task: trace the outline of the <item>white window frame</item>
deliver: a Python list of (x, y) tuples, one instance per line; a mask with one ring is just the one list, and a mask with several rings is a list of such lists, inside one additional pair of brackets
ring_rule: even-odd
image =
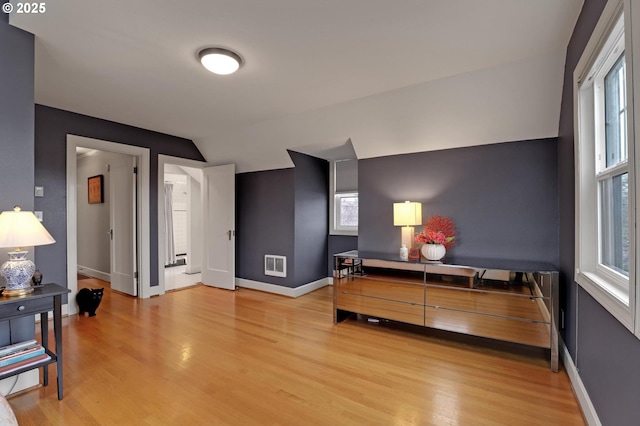
[[(635, 172), (636, 156), (634, 130), (637, 119), (633, 106), (634, 94), (633, 51), (631, 47), (632, 20), (630, 0), (609, 0), (574, 72), (574, 109), (576, 192), (576, 233), (575, 238), (576, 260), (575, 281), (593, 297), (627, 328), (639, 336), (636, 315), (637, 292), (640, 288), (636, 284), (637, 255), (636, 244), (639, 240), (635, 226), (637, 219), (635, 196), (638, 185), (638, 177)], [(600, 207), (598, 186), (600, 181), (610, 176), (628, 172), (629, 182), (629, 273), (628, 277), (600, 263)], [(628, 160), (608, 169), (602, 165), (604, 161), (603, 149), (604, 123), (599, 119), (604, 103), (600, 81), (618, 58), (623, 48), (625, 52), (627, 111), (627, 126)], [(619, 39), (620, 31), (624, 31), (624, 37)], [(618, 25), (623, 14), (623, 26)]]
[(351, 191), (345, 192), (336, 191), (336, 162), (340, 160), (335, 160), (330, 162), (330, 209), (331, 213), (330, 218), (330, 235), (343, 235), (358, 236), (358, 227), (348, 227), (340, 226), (340, 198), (358, 196), (358, 192)]

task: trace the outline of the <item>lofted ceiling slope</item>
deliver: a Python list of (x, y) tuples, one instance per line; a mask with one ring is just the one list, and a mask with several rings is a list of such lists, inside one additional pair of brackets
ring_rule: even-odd
[[(150, 0), (62, 0), (48, 3), (45, 14), (12, 14), (9, 23), (36, 35), (35, 99), (37, 103), (192, 139), (210, 164), (236, 163), (240, 172), (293, 166), (285, 150), (289, 149), (331, 159), (350, 138), (358, 158), (542, 137), (557, 136), (565, 50), (583, 0), (188, 0), (177, 2)], [(245, 64), (234, 76), (210, 75), (196, 60), (197, 51), (210, 45), (234, 49), (244, 58)]]

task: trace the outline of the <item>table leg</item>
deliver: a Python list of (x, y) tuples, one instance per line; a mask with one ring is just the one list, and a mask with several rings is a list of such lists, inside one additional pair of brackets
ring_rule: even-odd
[[(49, 350), (48, 339), (48, 313), (43, 311), (40, 315), (41, 334), (42, 346)], [(43, 366), (43, 385), (46, 386), (48, 385), (48, 365)]]
[(57, 360), (56, 364), (57, 372), (57, 384), (58, 400), (63, 400), (63, 359), (62, 336), (62, 316), (61, 311), (62, 299), (61, 295), (54, 296), (54, 328), (56, 352), (56, 356)]

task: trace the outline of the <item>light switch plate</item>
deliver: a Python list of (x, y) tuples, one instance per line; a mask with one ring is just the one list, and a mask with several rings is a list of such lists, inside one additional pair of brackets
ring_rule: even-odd
[(35, 186), (35, 197), (44, 197), (44, 187), (42, 186)]
[(42, 222), (43, 220), (43, 212), (41, 211), (34, 211), (34, 214), (39, 221)]

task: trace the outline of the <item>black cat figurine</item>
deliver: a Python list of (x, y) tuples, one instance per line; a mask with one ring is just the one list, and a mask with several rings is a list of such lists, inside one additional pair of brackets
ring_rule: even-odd
[(36, 269), (32, 277), (32, 282), (34, 286), (38, 286), (41, 285), (43, 276), (41, 272), (40, 271)]
[(98, 289), (91, 289), (83, 288), (78, 291), (76, 297), (76, 301), (78, 305), (79, 309), (79, 315), (83, 315), (86, 311), (90, 317), (96, 315), (96, 311), (102, 299), (103, 295), (104, 288)]

